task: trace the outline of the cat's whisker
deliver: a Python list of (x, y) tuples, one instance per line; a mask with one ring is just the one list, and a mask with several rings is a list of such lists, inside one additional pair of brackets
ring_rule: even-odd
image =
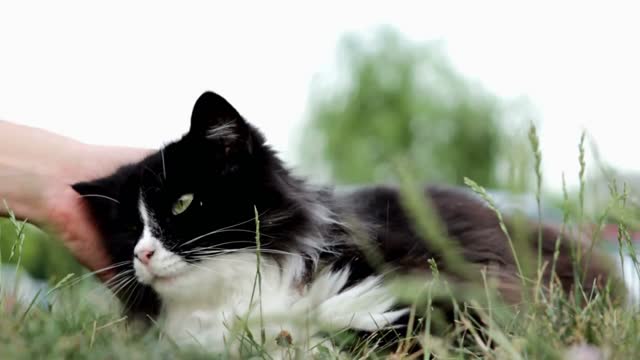
[[(199, 260), (210, 259), (222, 255), (237, 253), (255, 253), (258, 247), (245, 247), (247, 248), (231, 249), (227, 249), (223, 250), (206, 252), (207, 251), (199, 252), (192, 256), (193, 259), (201, 259)], [(297, 253), (274, 249), (267, 249), (261, 248), (260, 251), (261, 254), (271, 254), (286, 255), (295, 257), (299, 257), (305, 259), (313, 259), (312, 257), (303, 253)]]
[[(256, 231), (244, 229), (226, 229), (228, 230), (223, 230), (219, 231), (219, 233), (234, 232), (245, 232), (254, 235), (256, 234)], [(260, 232), (260, 236), (263, 237), (274, 238), (274, 237), (269, 235), (262, 232)], [(254, 241), (253, 241), (254, 243), (256, 242)]]
[(164, 178), (166, 181), (167, 177), (166, 166), (164, 152), (164, 148), (161, 148), (160, 150), (162, 163), (163, 173)]
[(113, 295), (119, 298), (123, 298), (120, 296), (122, 292), (126, 292), (129, 287), (132, 283), (137, 282), (137, 280), (135, 277), (131, 277), (124, 282), (122, 284), (117, 290), (113, 291)]
[(117, 296), (127, 288), (129, 284), (130, 284), (135, 280), (133, 276), (129, 277), (128, 277), (122, 281), (117, 285), (117, 287), (112, 290), (112, 295)]
[[(240, 249), (236, 251), (230, 251), (214, 253), (203, 254), (199, 254), (195, 256), (190, 259), (191, 261), (201, 261), (206, 260), (217, 259), (214, 261), (229, 261), (231, 260), (236, 261), (240, 261), (240, 259), (229, 259), (224, 257), (224, 255), (228, 255), (240, 253), (246, 253), (253, 254), (256, 249)], [(312, 259), (311, 257), (304, 255), (300, 254), (296, 254), (285, 252), (282, 253), (278, 252), (268, 252), (275, 254), (288, 255), (305, 259)], [(247, 260), (241, 260), (245, 262), (250, 262)], [(193, 264), (193, 262), (188, 263)]]
[(230, 242), (226, 242), (209, 246), (198, 247), (193, 249), (182, 252), (180, 253), (183, 254), (188, 254), (200, 251), (211, 250), (217, 250), (215, 249), (226, 250), (223, 246), (231, 244), (245, 244), (243, 243), (251, 244), (255, 244), (255, 241), (232, 241)]
[(138, 283), (135, 278), (130, 278), (120, 286), (116, 292), (112, 292), (112, 296), (119, 300), (122, 305), (125, 309), (129, 309), (129, 299), (132, 295), (134, 290), (137, 286)]
[(117, 291), (118, 287), (128, 280), (132, 277), (132, 273), (127, 273), (117, 278), (112, 279), (107, 283), (104, 284), (105, 287), (109, 289), (113, 292)]
[(125, 282), (133, 278), (133, 274), (134, 270), (132, 268), (132, 270), (122, 273), (106, 282), (104, 285), (105, 287), (113, 292), (117, 291), (119, 286), (120, 286)]
[(133, 301), (132, 303), (128, 302), (131, 300), (131, 296), (135, 293), (140, 283), (136, 281), (129, 284), (128, 287), (126, 300), (123, 303), (125, 304), (127, 312), (131, 307), (133, 305)]
[[(290, 255), (291, 256), (312, 259), (312, 257), (306, 254), (302, 253), (298, 253), (281, 250), (273, 249), (265, 249), (261, 248), (260, 251), (261, 253), (270, 254)], [(257, 248), (253, 249), (251, 250), (256, 250)]]
[(250, 248), (229, 249), (225, 249), (210, 251), (204, 251), (196, 253), (194, 256), (204, 255), (219, 254), (224, 254), (239, 253), (248, 252), (255, 253), (256, 248), (252, 248), (248, 247)]
[(129, 278), (123, 278), (111, 287), (107, 287), (97, 286), (89, 292), (92, 296), (95, 293), (103, 294), (107, 297), (112, 297), (118, 300), (117, 295), (126, 284), (128, 282), (132, 279)]
[(127, 265), (133, 262), (129, 260), (125, 261), (124, 261), (117, 263), (111, 265), (91, 272), (84, 274), (70, 282), (64, 287), (67, 287), (74, 286), (80, 282), (86, 279), (95, 275)]
[(116, 275), (112, 278), (103, 283), (104, 286), (110, 289), (120, 282), (124, 279), (127, 279), (134, 271), (133, 269), (129, 269)]
[[(101, 292), (101, 296), (105, 296), (119, 301), (120, 303), (125, 304), (129, 301), (131, 294), (139, 284), (136, 277), (133, 274), (135, 270), (131, 269), (120, 273), (107, 281), (103, 284), (98, 284), (87, 293), (92, 295), (92, 294), (97, 291)], [(135, 295), (139, 297), (139, 294)], [(127, 301), (123, 302), (123, 299)]]
[[(250, 247), (233, 248), (223, 247), (226, 245), (232, 244), (237, 246), (245, 244), (255, 245), (255, 241), (251, 241), (245, 240), (247, 241), (235, 241), (222, 243), (218, 244), (214, 244), (210, 246), (203, 246), (180, 252), (181, 255), (187, 255), (204, 252), (210, 251), (227, 250), (240, 250), (245, 249)], [(268, 242), (262, 243), (263, 248), (273, 244), (273, 240)]]
[(144, 168), (146, 169), (154, 175), (160, 184), (163, 184), (164, 182), (162, 178), (162, 177), (159, 176), (154, 170), (149, 167), (145, 165)]
[[(255, 262), (249, 261), (250, 260), (238, 259), (230, 259), (219, 256), (219, 258), (215, 261), (228, 262), (237, 263), (250, 264), (254, 266), (255, 266)], [(209, 271), (214, 271), (208, 268), (208, 267), (201, 264), (196, 264), (188, 261), (187, 265), (204, 269), (206, 269)], [(279, 268), (279, 266), (264, 262), (260, 264), (263, 266), (273, 268)], [(204, 258), (201, 260), (208, 260), (212, 258), (210, 257), (206, 257), (208, 258)]]
[(132, 268), (125, 270), (120, 272), (115, 275), (113, 275), (115, 276), (111, 279), (119, 277), (124, 275), (136, 271)]
[[(208, 272), (212, 272), (215, 271), (215, 270), (201, 264), (196, 264), (190, 263), (189, 266), (202, 270), (204, 270)], [(226, 259), (223, 261), (239, 263), (237, 262), (249, 264), (250, 262), (245, 261), (237, 259)], [(270, 266), (272, 265), (267, 265), (263, 264), (263, 266)]]
[[(203, 247), (195, 249), (190, 250), (182, 253), (184, 255), (195, 254), (199, 254), (211, 252), (217, 253), (218, 252), (233, 252), (245, 250), (250, 249), (256, 249), (256, 247), (249, 246), (247, 247), (238, 248), (234, 249), (222, 248), (216, 246), (213, 246), (209, 247)], [(263, 244), (263, 246), (267, 246), (271, 244), (271, 242), (269, 243)], [(256, 243), (246, 241), (246, 243), (251, 243), (252, 245)]]
[(255, 241), (251, 240), (239, 240), (235, 241), (231, 241), (220, 243), (216, 243), (209, 246), (201, 246), (197, 248), (210, 248), (221, 247), (226, 245), (235, 244), (241, 244), (246, 243), (255, 244)]
[(136, 305), (138, 301), (142, 295), (142, 291), (136, 291), (140, 285), (138, 283), (134, 289), (134, 290), (136, 294), (134, 298), (132, 300), (130, 304), (131, 304), (132, 307), (135, 303)]
[[(213, 234), (222, 232), (224, 230), (228, 230), (241, 225), (246, 224), (250, 222), (255, 221), (255, 217), (250, 218), (250, 219), (234, 224), (224, 227), (218, 229), (202, 235), (196, 237), (190, 240), (178, 245), (177, 247), (180, 247), (185, 246), (198, 240), (202, 238)], [(265, 214), (268, 210), (266, 210), (259, 214), (258, 213), (258, 218)]]
[(209, 236), (216, 234), (228, 232), (245, 232), (254, 233), (248, 230), (238, 229), (221, 229), (219, 230), (215, 230), (204, 234), (194, 238), (186, 242), (179, 245), (177, 246), (180, 247), (185, 246)]
[(90, 198), (88, 197), (102, 198), (115, 202), (116, 204), (120, 204), (120, 201), (116, 199), (105, 195), (99, 194), (85, 194), (83, 195), (79, 195), (80, 198)]

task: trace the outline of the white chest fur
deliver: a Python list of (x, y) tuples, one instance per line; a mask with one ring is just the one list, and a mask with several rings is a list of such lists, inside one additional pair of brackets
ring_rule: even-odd
[(284, 268), (272, 261), (262, 258), (260, 269), (260, 283), (257, 274), (257, 256), (247, 252), (216, 257), (197, 265), (197, 270), (193, 272), (190, 282), (190, 290), (164, 291), (160, 293), (163, 301), (162, 321), (165, 332), (179, 343), (196, 342), (211, 348), (224, 349), (224, 344), (233, 342), (235, 335), (242, 337), (243, 333), (233, 334), (240, 327), (246, 324), (254, 337), (260, 337), (259, 315), (285, 313), (300, 297), (293, 287), (299, 275), (297, 265), (288, 263)]
[(260, 269), (261, 283), (257, 284), (257, 256), (250, 253), (237, 253), (216, 257), (202, 263), (177, 286), (168, 285), (158, 289), (163, 301), (161, 322), (164, 332), (179, 344), (194, 344), (219, 351), (236, 349), (241, 340), (247, 336), (244, 325), (258, 342), (264, 333), (264, 349), (278, 350), (276, 339), (283, 330), (290, 334), (294, 346), (304, 348), (315, 345), (319, 340), (313, 337), (319, 331), (338, 331), (348, 327), (372, 331), (388, 325), (407, 311), (392, 311), (393, 299), (381, 285), (378, 278), (372, 277), (346, 290), (341, 291), (347, 281), (349, 269), (339, 269), (319, 273), (311, 284), (301, 285), (300, 280), (305, 265), (301, 258), (292, 256), (279, 265), (272, 260), (262, 257)]

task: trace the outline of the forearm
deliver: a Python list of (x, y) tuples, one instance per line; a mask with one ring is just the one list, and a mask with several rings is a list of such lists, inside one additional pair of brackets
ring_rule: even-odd
[(66, 168), (68, 164), (74, 163), (73, 154), (80, 150), (81, 143), (72, 139), (39, 129), (27, 126), (15, 124), (5, 121), (0, 121), (0, 171), (11, 171), (15, 173), (38, 174), (57, 177), (68, 176), (74, 177), (77, 170), (70, 171)]
[(117, 167), (130, 161), (134, 161), (144, 156), (149, 150), (137, 148), (93, 145), (83, 143), (67, 137), (44, 130), (0, 120), (0, 171), (4, 168), (24, 171), (28, 173), (54, 177), (70, 183), (105, 175), (113, 171)]
[[(6, 200), (11, 208), (18, 216), (39, 222), (46, 221), (47, 214), (43, 203), (52, 182), (69, 184), (106, 175), (125, 163), (138, 160), (149, 152), (145, 149), (90, 145), (44, 130), (0, 120), (0, 199)], [(0, 214), (5, 213), (5, 206), (0, 203)]]
[[(6, 200), (11, 210), (20, 218), (26, 218), (31, 222), (43, 225), (56, 232), (63, 243), (80, 262), (92, 270), (104, 269), (110, 265), (111, 261), (106, 251), (81, 198), (69, 185), (76, 182), (104, 176), (127, 163), (138, 161), (151, 151), (145, 149), (89, 145), (51, 132), (26, 126), (0, 121), (0, 200)], [(106, 280), (113, 275), (111, 271), (100, 271), (99, 276)], [(4, 205), (0, 203), (0, 215), (6, 212)]]

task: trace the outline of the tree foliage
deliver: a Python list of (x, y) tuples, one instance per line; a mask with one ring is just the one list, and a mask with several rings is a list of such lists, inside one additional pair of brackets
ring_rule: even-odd
[(501, 122), (503, 107), (496, 97), (463, 77), (453, 69), (438, 47), (432, 44), (414, 45), (389, 29), (381, 29), (370, 39), (360, 36), (347, 36), (339, 46), (340, 62), (337, 71), (337, 80), (327, 86), (317, 86), (312, 90), (310, 119), (302, 144), (303, 163), (313, 171), (329, 173), (333, 180), (343, 184), (387, 181), (394, 178), (394, 161), (403, 157), (410, 162), (420, 180), (461, 184), (465, 175), (488, 187), (496, 186), (501, 153), (501, 141), (504, 131)]

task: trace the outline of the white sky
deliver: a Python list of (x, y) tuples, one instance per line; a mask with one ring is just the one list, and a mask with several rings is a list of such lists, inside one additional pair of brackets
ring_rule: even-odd
[(443, 40), (456, 68), (507, 99), (525, 95), (536, 107), (542, 121), (541, 130), (545, 178), (549, 188), (558, 189), (561, 171), (567, 171), (569, 183), (577, 182), (577, 144), (581, 129), (585, 127), (598, 143), (603, 157), (623, 169), (640, 170), (634, 146), (638, 140), (640, 65), (640, 13), (633, 2), (592, 6), (584, 2), (533, 2), (525, 7), (510, 1), (457, 2), (397, 1), (324, 1), (311, 6), (299, 2), (193, 1), (167, 2), (119, 1), (100, 2), (78, 1), (0, 1), (0, 119), (47, 128), (92, 143), (157, 147), (187, 130), (191, 106), (202, 90), (216, 90), (232, 102), (249, 120), (263, 130), (272, 144), (292, 163), (295, 159), (296, 133), (305, 115), (311, 80), (318, 72), (328, 70), (334, 61), (337, 41), (345, 31), (369, 31), (377, 24), (391, 24), (414, 40)]

